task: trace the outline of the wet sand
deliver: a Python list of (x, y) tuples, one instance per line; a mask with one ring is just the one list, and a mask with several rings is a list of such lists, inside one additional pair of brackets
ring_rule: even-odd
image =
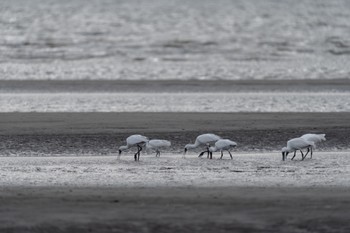
[(290, 91), (297, 92), (314, 92), (331, 91), (346, 92), (350, 91), (350, 79), (312, 79), (274, 80), (269, 80), (141, 80), (77, 80), (0, 80), (0, 92), (5, 93), (13, 93), (18, 92), (22, 93), (39, 92), (48, 93), (57, 92), (107, 92), (111, 93), (116, 92), (143, 92), (147, 93), (172, 92), (249, 92), (286, 92)]
[(194, 141), (197, 135), (209, 132), (216, 133), (224, 138), (230, 138), (239, 144), (237, 151), (271, 151), (280, 150), (290, 138), (297, 137), (305, 133), (326, 133), (327, 142), (319, 145), (318, 150), (344, 150), (349, 149), (348, 135), (350, 135), (350, 127), (349, 123), (350, 113), (0, 113), (0, 155), (11, 155), (24, 153), (31, 154), (54, 154), (58, 155), (73, 154), (106, 154), (117, 151), (118, 147), (125, 143), (125, 138), (132, 134), (143, 134), (151, 138), (169, 139), (172, 143), (171, 152), (177, 153), (182, 150), (184, 145)]
[(33, 188), (16, 187), (14, 188), (2, 188), (0, 192), (1, 220), (0, 231), (5, 233), (10, 232), (152, 232), (315, 232), (330, 232), (345, 233), (350, 231), (350, 190), (337, 187), (325, 188), (281, 188), (243, 187), (197, 188), (193, 187), (175, 188), (85, 188), (72, 187), (68, 188), (37, 187)]

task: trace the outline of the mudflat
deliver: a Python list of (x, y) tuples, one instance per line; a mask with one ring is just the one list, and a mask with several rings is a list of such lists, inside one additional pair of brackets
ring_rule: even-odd
[(75, 154), (79, 153), (90, 154), (107, 154), (112, 151), (117, 151), (118, 146), (124, 144), (126, 137), (132, 134), (143, 134), (151, 138), (169, 139), (172, 143), (171, 153), (182, 150), (184, 145), (193, 142), (199, 134), (211, 132), (219, 135), (224, 138), (230, 138), (239, 144), (236, 150), (247, 151), (263, 151), (279, 150), (285, 145), (286, 141), (294, 137), (298, 137), (305, 133), (326, 133), (327, 142), (319, 145), (318, 150), (344, 150), (349, 148), (348, 135), (350, 135), (350, 127), (349, 123), (350, 113), (153, 113), (134, 112), (130, 113), (0, 113), (0, 153), (6, 155), (20, 151), (29, 151), (34, 153)]

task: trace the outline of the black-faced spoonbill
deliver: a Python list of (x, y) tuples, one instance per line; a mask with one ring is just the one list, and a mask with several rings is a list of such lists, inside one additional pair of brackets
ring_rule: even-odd
[(146, 148), (148, 149), (152, 149), (156, 150), (156, 157), (160, 157), (160, 150), (159, 150), (160, 148), (169, 147), (171, 146), (171, 142), (167, 140), (153, 139), (151, 140), (149, 140), (146, 144)]
[(185, 145), (184, 154), (183, 158), (184, 157), (188, 149), (193, 149), (198, 147), (202, 145), (206, 145), (207, 149), (199, 154), (199, 158), (200, 157), (205, 153), (207, 152), (210, 159), (212, 159), (212, 154), (209, 150), (209, 148), (210, 144), (214, 143), (220, 139), (221, 139), (220, 137), (214, 134), (206, 133), (208, 134), (203, 134), (198, 136), (196, 139), (194, 144), (189, 144)]
[[(315, 145), (316, 147), (316, 143), (323, 142), (321, 141), (326, 141), (325, 134), (305, 134), (300, 137), (307, 141), (310, 141), (315, 143)], [(312, 159), (313, 150), (312, 146), (310, 149), (311, 151), (311, 157)], [(295, 156), (294, 154), (293, 159)]]
[[(314, 142), (306, 141), (305, 139), (299, 138), (293, 138), (287, 142), (287, 147), (283, 147), (282, 150), (282, 160), (284, 161), (289, 153), (291, 152), (295, 152), (298, 150), (301, 152), (303, 161), (310, 149), (310, 147), (314, 147)], [(306, 147), (308, 150), (308, 151), (305, 155), (305, 157), (301, 149), (305, 149)]]
[(221, 152), (221, 156), (220, 159), (222, 159), (223, 155), (223, 151), (227, 150), (230, 156), (232, 160), (233, 159), (232, 155), (230, 151), (232, 149), (237, 146), (237, 143), (228, 139), (221, 139), (216, 142), (215, 141), (215, 146), (213, 146), (209, 147), (210, 154), (211, 153), (219, 150)]
[(139, 161), (140, 155), (141, 150), (142, 152), (142, 146), (149, 141), (147, 137), (140, 135), (130, 135), (126, 140), (127, 145), (125, 146), (120, 146), (119, 148), (119, 152), (118, 159), (119, 159), (122, 152), (123, 151), (128, 149), (131, 147), (137, 146), (138, 150), (134, 155), (134, 157), (135, 161)]

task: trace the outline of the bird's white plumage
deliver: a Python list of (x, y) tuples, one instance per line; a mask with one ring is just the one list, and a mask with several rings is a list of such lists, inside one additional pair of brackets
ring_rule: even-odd
[[(284, 161), (289, 153), (291, 152), (295, 152), (298, 150), (300, 151), (302, 156), (302, 160), (304, 160), (304, 159), (308, 153), (310, 148), (312, 149), (315, 145), (314, 142), (308, 141), (305, 140), (305, 139), (298, 137), (300, 138), (294, 138), (288, 141), (287, 143), (287, 147), (282, 148), (282, 160)], [(307, 147), (308, 151), (304, 157), (303, 151), (301, 150)], [(294, 159), (296, 153), (294, 153), (294, 155), (292, 159)]]
[(209, 149), (210, 153), (214, 152), (219, 150), (221, 152), (221, 156), (220, 159), (222, 159), (223, 155), (223, 151), (227, 151), (232, 159), (233, 159), (232, 155), (230, 151), (233, 148), (237, 146), (237, 143), (228, 139), (219, 139), (219, 140), (215, 142), (215, 145), (210, 147)]
[(122, 152), (123, 151), (128, 149), (131, 147), (137, 146), (138, 147), (138, 151), (134, 154), (135, 161), (139, 160), (140, 154), (141, 149), (142, 151), (142, 145), (149, 141), (148, 138), (142, 135), (130, 135), (126, 140), (127, 145), (119, 147), (119, 151), (118, 160)]
[(127, 145), (131, 146), (136, 145), (141, 143), (145, 143), (149, 141), (148, 138), (142, 135), (132, 135), (130, 136), (126, 139)]
[(222, 138), (217, 135), (209, 133), (205, 134), (203, 134), (198, 136), (196, 139), (196, 141), (197, 141), (201, 144), (206, 144), (218, 141), (218, 140)]
[[(207, 134), (202, 134), (198, 136), (197, 137), (194, 144), (189, 144), (185, 145), (185, 148), (184, 157), (188, 149), (193, 149), (198, 147), (202, 145), (206, 145), (207, 146), (207, 150), (201, 153), (200, 153), (199, 157), (201, 157), (202, 156), (204, 152), (208, 152), (208, 158), (210, 153), (209, 149), (209, 145), (212, 143), (214, 143), (218, 140), (222, 138), (217, 135), (209, 133), (205, 133)], [(210, 157), (211, 159), (211, 154)]]
[(302, 138), (293, 138), (287, 142), (287, 147), (284, 147), (282, 150), (282, 152), (293, 152), (297, 150), (306, 149), (304, 148), (314, 147), (314, 142), (308, 141)]
[(214, 134), (208, 133), (207, 134), (203, 134), (198, 136), (197, 137), (194, 144), (187, 144), (185, 147), (185, 149), (193, 149), (199, 146), (204, 145), (209, 145), (211, 143), (215, 142), (220, 139), (221, 139), (220, 137)]
[(171, 146), (171, 142), (167, 140), (155, 139), (151, 139), (153, 140), (149, 140), (146, 144), (146, 148), (152, 149), (156, 149), (164, 147), (169, 147)]
[(316, 143), (318, 143), (326, 140), (325, 135), (326, 134), (305, 134), (301, 136), (301, 138), (307, 141), (313, 142), (314, 144), (314, 146), (310, 148), (311, 151), (310, 156), (311, 154), (310, 158), (312, 158), (313, 150), (314, 147), (315, 149)]
[(305, 134), (300, 137), (307, 141), (311, 141), (315, 143), (318, 143), (326, 140), (325, 135), (326, 134)]
[(152, 149), (156, 150), (156, 157), (159, 156), (160, 156), (160, 148), (169, 147), (171, 146), (171, 142), (167, 140), (155, 139), (151, 139), (153, 140), (149, 140), (146, 144), (146, 149)]
[(237, 143), (228, 139), (221, 139), (216, 142), (215, 141), (215, 146), (210, 147), (209, 150), (212, 152), (224, 150), (229, 150), (237, 146)]

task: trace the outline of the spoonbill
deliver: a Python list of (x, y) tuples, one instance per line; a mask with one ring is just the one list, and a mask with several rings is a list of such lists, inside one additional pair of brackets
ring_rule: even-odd
[[(283, 147), (282, 150), (282, 160), (284, 161), (289, 153), (291, 152), (295, 152), (298, 150), (301, 152), (303, 161), (306, 156), (308, 152), (309, 154), (310, 147), (314, 147), (315, 146), (314, 142), (308, 141), (302, 138), (293, 138), (287, 142), (287, 147)], [(303, 148), (307, 148), (308, 150), (304, 157), (304, 155), (302, 151)]]
[[(314, 142), (315, 144), (326, 140), (325, 135), (327, 134), (305, 134), (300, 137), (304, 139), (304, 140)], [(310, 149), (311, 149), (311, 157), (312, 159), (313, 150), (312, 146)], [(295, 154), (293, 157), (294, 158)]]
[(141, 150), (142, 152), (142, 146), (143, 146), (149, 141), (148, 138), (142, 135), (131, 135), (126, 139), (126, 143), (128, 143), (124, 146), (120, 146), (119, 148), (119, 152), (118, 159), (119, 159), (122, 152), (123, 151), (128, 149), (131, 147), (137, 146), (138, 150), (134, 155), (134, 157), (135, 161), (139, 161), (140, 155)]
[(214, 143), (220, 139), (221, 139), (220, 137), (214, 134), (208, 133), (206, 134), (202, 134), (198, 136), (197, 137), (194, 144), (189, 144), (185, 145), (184, 154), (183, 158), (184, 157), (188, 149), (193, 149), (198, 147), (202, 145), (206, 145), (206, 150), (200, 153), (199, 156), (199, 157), (203, 156), (203, 154), (207, 152), (210, 159), (212, 159), (212, 154), (209, 150), (209, 147), (211, 143)]
[(220, 160), (223, 156), (223, 151), (227, 150), (230, 156), (232, 160), (233, 159), (232, 155), (230, 151), (233, 148), (237, 146), (237, 143), (228, 139), (221, 139), (217, 141), (216, 141), (214, 146), (209, 147), (210, 154), (211, 153), (220, 150), (221, 154)]
[(171, 142), (167, 140), (153, 139), (146, 142), (146, 149), (155, 149), (156, 151), (156, 157), (160, 157), (160, 150), (159, 150), (160, 148), (169, 147), (171, 146)]

